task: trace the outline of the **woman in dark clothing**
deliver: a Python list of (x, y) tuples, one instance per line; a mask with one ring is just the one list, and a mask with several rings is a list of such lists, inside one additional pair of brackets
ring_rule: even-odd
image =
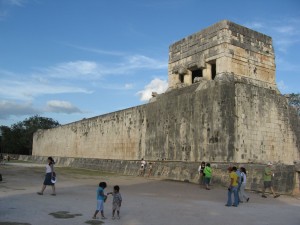
[(44, 191), (48, 185), (52, 187), (52, 194), (50, 194), (54, 196), (56, 195), (55, 188), (55, 178), (54, 165), (55, 163), (52, 157), (48, 157), (48, 164), (46, 166), (46, 173), (44, 182), (42, 188), (41, 192), (36, 193), (42, 196)]

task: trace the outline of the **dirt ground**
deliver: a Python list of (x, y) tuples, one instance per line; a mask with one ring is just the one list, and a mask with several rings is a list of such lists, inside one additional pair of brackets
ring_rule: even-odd
[[(51, 196), (51, 188), (47, 187), (43, 197), (35, 193), (40, 190), (44, 175), (44, 165), (15, 162), (0, 166), (0, 172), (4, 178), (0, 185), (0, 225), (41, 225), (90, 224), (95, 225), (99, 224), (108, 225), (112, 224), (123, 225), (196, 225), (200, 224), (207, 225), (233, 225), (237, 224), (250, 225), (300, 225), (300, 200), (287, 196), (281, 196), (275, 199), (270, 196), (266, 199), (261, 198), (258, 193), (248, 193), (250, 197), (249, 203), (244, 203), (237, 207), (225, 207), (227, 191), (225, 187), (214, 187), (210, 190), (205, 190), (198, 185), (189, 183), (161, 180), (153, 178), (146, 178), (104, 173), (88, 170), (56, 167), (58, 178), (56, 186), (57, 190), (57, 196)], [(105, 212), (106, 220), (91, 220), (96, 204), (96, 189), (100, 181), (106, 181), (108, 185), (106, 192), (111, 191), (114, 185), (120, 185), (123, 201), (120, 220), (111, 220), (111, 196), (105, 204)]]

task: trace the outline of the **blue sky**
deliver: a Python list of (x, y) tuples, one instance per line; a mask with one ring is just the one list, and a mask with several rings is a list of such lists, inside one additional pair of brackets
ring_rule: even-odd
[(146, 103), (152, 91), (164, 92), (167, 87), (168, 48), (170, 44), (184, 37), (225, 19), (244, 25), (273, 37), (277, 64), (276, 79), (282, 93), (300, 93), (300, 1), (296, 0), (217, 1), (183, 0), (56, 0), (0, 0), (0, 125), (10, 125), (36, 114), (53, 118), (63, 124)]

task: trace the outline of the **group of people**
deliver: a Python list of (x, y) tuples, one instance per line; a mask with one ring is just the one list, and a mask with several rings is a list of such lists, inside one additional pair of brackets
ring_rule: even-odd
[(11, 159), (10, 155), (3, 156), (2, 152), (0, 155), (0, 164), (5, 164), (5, 161), (9, 162)]
[(113, 196), (112, 207), (112, 217), (113, 221), (116, 217), (115, 216), (115, 212), (117, 212), (117, 219), (120, 219), (120, 210), (122, 202), (122, 197), (120, 193), (120, 188), (118, 185), (114, 186), (113, 191), (114, 192), (110, 192), (105, 195), (104, 190), (107, 186), (106, 182), (100, 182), (97, 191), (97, 205), (96, 210), (92, 218), (95, 219), (97, 219), (97, 215), (100, 211), (101, 215), (101, 219), (106, 219), (106, 217), (104, 215), (104, 203), (106, 202), (108, 195), (112, 195)]
[[(247, 180), (247, 173), (244, 167), (238, 168), (234, 166), (228, 168), (229, 175), (228, 196), (226, 206), (232, 206), (237, 207), (240, 203), (247, 202), (251, 199), (248, 196), (245, 191)], [(199, 178), (199, 183), (205, 186), (206, 190), (210, 190), (209, 186), (211, 181), (212, 173), (212, 169), (209, 163), (202, 162), (198, 168)], [(268, 197), (265, 194), (266, 189), (269, 187), (275, 199), (281, 195), (275, 193), (272, 184), (272, 177), (274, 174), (271, 168), (272, 164), (273, 163), (269, 162), (264, 170), (263, 181), (264, 179), (264, 184), (262, 194), (263, 199)], [(232, 203), (232, 194), (234, 196), (234, 200)]]
[[(233, 167), (229, 167), (228, 169), (230, 180), (228, 188), (228, 197), (226, 206), (230, 207), (231, 206), (237, 207), (238, 205), (244, 201), (244, 200), (248, 202), (250, 199), (247, 194), (246, 196), (245, 190), (247, 177), (246, 169), (244, 167), (240, 167), (240, 169), (236, 169), (238, 168), (234, 166)], [(234, 201), (232, 204), (232, 194), (234, 197)]]
[(198, 170), (200, 178), (199, 179), (200, 184), (204, 184), (206, 188), (206, 190), (210, 190), (209, 186), (211, 181), (212, 173), (212, 169), (210, 165), (210, 163), (208, 163), (202, 162), (199, 167)]
[[(225, 206), (229, 207), (232, 206), (237, 207), (241, 203), (245, 201), (247, 202), (250, 200), (249, 196), (245, 193), (245, 189), (247, 181), (247, 173), (244, 167), (238, 168), (234, 166), (228, 168), (229, 175), (228, 196), (227, 202)], [(112, 219), (115, 219), (115, 212), (117, 212), (117, 218), (120, 219), (120, 209), (122, 202), (122, 198), (120, 192), (120, 188), (118, 185), (114, 186), (113, 191), (106, 194), (105, 196), (104, 190), (107, 186), (106, 182), (100, 182), (97, 191), (97, 205), (96, 210), (93, 216), (95, 220), (97, 215), (100, 211), (102, 220), (107, 218), (104, 215), (104, 203), (109, 195), (113, 195)], [(54, 171), (54, 167), (55, 163), (52, 157), (48, 157), (48, 161), (46, 167), (46, 173), (42, 188), (40, 192), (37, 192), (37, 194), (42, 195), (48, 185), (52, 187), (52, 194), (50, 195), (56, 196), (55, 187), (56, 179), (56, 175)], [(210, 190), (209, 186), (211, 181), (213, 171), (212, 170), (210, 163), (202, 162), (198, 169), (200, 177), (200, 183), (205, 185), (206, 190)], [(276, 194), (272, 186), (272, 177), (274, 174), (271, 169), (272, 163), (269, 162), (264, 170), (264, 185), (262, 195), (263, 198), (268, 198), (265, 194), (265, 190), (269, 187), (275, 199), (281, 195)], [(139, 172), (139, 176), (144, 176), (146, 168), (147, 163), (143, 158), (141, 161), (141, 166)], [(149, 171), (148, 176), (152, 175), (152, 163), (149, 163)], [(234, 196), (233, 201), (232, 200), (232, 195)]]
[[(101, 214), (101, 219), (107, 219), (104, 215), (104, 201), (105, 203), (108, 196), (108, 195), (112, 195), (113, 196), (112, 207), (112, 219), (115, 219), (115, 212), (117, 212), (117, 219), (120, 219), (120, 209), (122, 202), (122, 198), (120, 192), (120, 187), (116, 184), (113, 188), (113, 192), (110, 192), (105, 195), (104, 190), (107, 186), (106, 182), (100, 182), (98, 187), (97, 190), (97, 205), (96, 210), (93, 216), (93, 219), (97, 219), (96, 215), (100, 212)], [(51, 186), (52, 188), (52, 196), (56, 196), (55, 188), (56, 178), (56, 174), (54, 170), (55, 161), (54, 161), (52, 157), (48, 157), (46, 167), (46, 172), (44, 181), (40, 192), (37, 192), (38, 195), (43, 195), (44, 192), (47, 186)]]

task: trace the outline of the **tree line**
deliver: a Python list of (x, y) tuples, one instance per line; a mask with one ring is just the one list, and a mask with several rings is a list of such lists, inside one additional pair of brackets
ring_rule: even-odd
[(32, 155), (32, 150), (33, 134), (39, 129), (48, 129), (56, 127), (60, 125), (59, 122), (49, 118), (36, 115), (19, 122), (18, 122), (10, 126), (11, 127), (0, 125), (0, 136), (1, 140), (0, 141), (1, 153), (19, 154), (26, 155)]

